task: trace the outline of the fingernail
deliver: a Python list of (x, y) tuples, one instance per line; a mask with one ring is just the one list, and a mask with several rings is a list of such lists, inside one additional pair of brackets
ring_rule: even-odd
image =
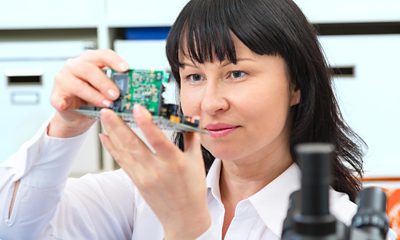
[(101, 118), (104, 114), (104, 109), (101, 109), (100, 112), (100, 116)]
[(114, 99), (117, 98), (117, 92), (111, 89), (110, 88), (107, 92), (110, 97)]
[(124, 72), (129, 70), (129, 64), (125, 62), (123, 62), (119, 64), (120, 70)]
[(111, 107), (112, 106), (112, 102), (111, 102), (108, 100), (103, 100), (102, 103), (105, 107)]
[(143, 117), (149, 119), (153, 118), (152, 117), (150, 113), (143, 108), (145, 107), (143, 107), (139, 104), (134, 104), (133, 111), (134, 109), (134, 116), (137, 117)]

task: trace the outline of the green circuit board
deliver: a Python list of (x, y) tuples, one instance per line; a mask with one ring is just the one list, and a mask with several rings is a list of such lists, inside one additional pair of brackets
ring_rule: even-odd
[(121, 93), (120, 98), (115, 101), (113, 108), (116, 111), (121, 113), (125, 112), (132, 113), (133, 105), (136, 103), (140, 104), (145, 107), (155, 116), (159, 115), (162, 102), (163, 83), (169, 81), (169, 72), (158, 70), (140, 70), (132, 69), (127, 72), (123, 73), (112, 71), (110, 78), (113, 79), (119, 88)]
[[(165, 91), (164, 84), (169, 82), (170, 75), (167, 71), (159, 70), (153, 70), (131, 69), (126, 72), (117, 72), (108, 68), (105, 73), (108, 77), (114, 81), (120, 92), (120, 96), (113, 103), (109, 108), (111, 109), (132, 127), (136, 126), (132, 113), (134, 104), (140, 104), (149, 110), (153, 117), (153, 122), (163, 129), (169, 129), (177, 131), (194, 131), (205, 133), (207, 132), (199, 128), (199, 118), (195, 117), (185, 116), (178, 113), (178, 106), (175, 104), (164, 104), (162, 93)], [(99, 118), (99, 113), (102, 108), (90, 105), (84, 105), (75, 111), (90, 117)]]

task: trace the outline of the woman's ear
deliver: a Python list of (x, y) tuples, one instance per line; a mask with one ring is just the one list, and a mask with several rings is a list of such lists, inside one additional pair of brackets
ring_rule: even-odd
[(301, 99), (301, 93), (300, 89), (296, 88), (292, 88), (291, 92), (290, 101), (290, 106), (293, 106), (299, 104), (299, 103)]

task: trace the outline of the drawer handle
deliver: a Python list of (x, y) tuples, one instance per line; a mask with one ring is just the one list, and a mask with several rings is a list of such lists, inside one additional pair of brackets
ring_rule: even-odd
[(22, 74), (18, 75), (16, 74), (14, 75), (6, 74), (7, 80), (8, 85), (11, 86), (20, 85), (18, 86), (25, 85), (42, 85), (42, 74)]
[(355, 77), (355, 67), (353, 66), (343, 66), (341, 67), (330, 67), (330, 70), (332, 77)]

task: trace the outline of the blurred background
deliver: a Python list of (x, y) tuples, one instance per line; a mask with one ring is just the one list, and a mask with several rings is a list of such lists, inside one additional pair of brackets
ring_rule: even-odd
[[(0, 17), (0, 104), (1, 108), (0, 127), (0, 163), (8, 158), (25, 141), (32, 137), (39, 127), (45, 123), (53, 113), (49, 100), (54, 76), (61, 67), (66, 59), (77, 56), (86, 49), (105, 48), (112, 48), (125, 58), (132, 68), (169, 68), (164, 52), (165, 38), (171, 25), (187, 0), (149, 0), (143, 1), (133, 0), (9, 0), (2, 2), (2, 13)], [(350, 126), (365, 140), (369, 147), (365, 160), (366, 177), (365, 182), (390, 186), (400, 186), (400, 158), (396, 148), (400, 146), (400, 108), (398, 104), (400, 97), (400, 0), (295, 0), (317, 31), (328, 62), (335, 73), (334, 82), (336, 93), (345, 118)], [(79, 176), (85, 173), (112, 170), (115, 166), (110, 156), (102, 149), (97, 137), (99, 126), (95, 124), (75, 163), (72, 175)]]

